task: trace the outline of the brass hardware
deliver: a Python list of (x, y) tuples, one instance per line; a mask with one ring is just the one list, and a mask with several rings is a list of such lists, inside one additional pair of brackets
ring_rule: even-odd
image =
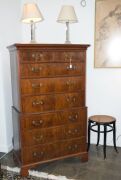
[(70, 64), (67, 66), (67, 70), (75, 70), (76, 68), (77, 67), (72, 64)]
[(44, 152), (40, 152), (36, 153), (38, 152), (33, 152), (33, 157), (38, 157), (43, 156)]
[(42, 67), (32, 67), (31, 70), (33, 73), (37, 73), (41, 71), (42, 69)]
[(66, 83), (67, 86), (71, 86), (74, 85), (74, 82), (70, 80), (69, 79)]
[(76, 102), (76, 97), (74, 96), (72, 97), (67, 97), (66, 101), (67, 99), (67, 102), (74, 103)]
[(37, 153), (35, 152), (33, 152), (33, 157), (37, 157)]
[(35, 136), (32, 138), (36, 141), (41, 141), (43, 139), (43, 135), (39, 135), (41, 136)]
[(67, 149), (72, 150), (72, 147), (70, 146), (67, 147), (69, 148)]
[(78, 117), (78, 114), (76, 114), (74, 115), (71, 116), (70, 114), (69, 117), (68, 117), (70, 121), (76, 121)]
[(32, 53), (32, 58), (36, 60), (37, 61), (42, 58), (43, 58), (43, 53)]
[(68, 130), (68, 134), (71, 134), (72, 133), (71, 130)]
[(76, 150), (78, 147), (78, 145), (76, 144), (74, 146)]
[(42, 87), (42, 83), (38, 84), (36, 84), (32, 83), (32, 88), (36, 88), (34, 89)]
[(65, 54), (65, 61), (71, 59), (73, 59), (67, 54)]
[(32, 104), (33, 106), (42, 105), (44, 104), (44, 101), (43, 100), (37, 101), (36, 100), (32, 102)]
[(78, 129), (73, 130), (76, 132), (74, 133), (78, 133)]
[(76, 102), (76, 98), (74, 96), (72, 99), (73, 102)]
[(32, 125), (37, 126), (41, 126), (39, 125), (43, 124), (43, 120), (38, 120), (40, 121), (33, 120), (32, 123)]

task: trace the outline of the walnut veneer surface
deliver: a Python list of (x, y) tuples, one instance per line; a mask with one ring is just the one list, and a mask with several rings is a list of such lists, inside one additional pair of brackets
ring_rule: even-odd
[(76, 156), (80, 156), (83, 162), (88, 160), (86, 140), (87, 122), (87, 108), (85, 103), (86, 65), (86, 51), (89, 45), (82, 45), (72, 44), (68, 45), (60, 44), (15, 44), (8, 47), (10, 54), (12, 86), (13, 105), (12, 109), (13, 119), (13, 144), (15, 153), (20, 163), (21, 169), (21, 174), (25, 177), (28, 173), (28, 169), (38, 164), (68, 157)]

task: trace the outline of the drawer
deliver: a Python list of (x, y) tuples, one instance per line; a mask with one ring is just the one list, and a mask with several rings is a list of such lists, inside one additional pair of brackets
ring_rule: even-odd
[(55, 143), (51, 143), (44, 145), (39, 145), (35, 147), (24, 147), (22, 150), (22, 154), (25, 155), (21, 157), (23, 158), (22, 160), (24, 164), (42, 161), (50, 160), (56, 158), (60, 159), (61, 158), (64, 156), (68, 155), (69, 158), (69, 155), (72, 156), (76, 154), (80, 154), (84, 152), (86, 152), (86, 139), (87, 138), (83, 137), (81, 138), (70, 140), (59, 141)]
[(87, 113), (87, 109), (86, 107), (84, 108), (74, 108), (69, 110), (63, 111), (56, 111), (53, 113), (44, 113), (38, 114), (22, 115), (21, 118), (21, 126), (23, 131), (30, 130), (38, 129), (43, 128), (53, 127), (56, 126), (65, 125), (69, 123), (69, 124), (73, 124), (81, 122), (81, 125), (82, 123), (84, 128), (86, 126), (87, 116), (86, 111)]
[(54, 54), (54, 61), (57, 62), (61, 62), (59, 61), (64, 62), (71, 62), (69, 61), (73, 62), (77, 61), (84, 62), (85, 58), (85, 52), (83, 51), (64, 51), (66, 52), (62, 51), (56, 51)]
[(73, 124), (73, 125), (71, 124), (63, 126), (53, 127), (52, 128), (40, 129), (31, 131), (27, 131), (23, 132), (22, 136), (23, 138), (23, 146), (29, 146), (41, 144), (45, 144), (51, 142), (55, 142), (59, 140), (70, 139), (80, 137), (86, 135), (84, 134), (83, 133), (82, 128), (82, 124), (80, 123), (78, 124)]
[(55, 78), (51, 78), (31, 79), (21, 79), (21, 94), (24, 95), (32, 95), (50, 93), (56, 93), (67, 92), (71, 92), (83, 90), (85, 89), (84, 76), (80, 76), (82, 77), (69, 77)]
[(60, 143), (60, 149), (57, 151), (59, 151), (58, 155), (59, 154), (62, 156), (66, 156), (66, 155), (70, 156), (68, 155), (78, 154), (82, 152), (86, 152), (87, 151), (86, 148), (86, 138), (84, 137), (81, 138), (79, 139), (80, 138), (76, 139), (70, 140), (63, 142), (65, 141), (61, 142)]
[(20, 67), (20, 77), (23, 78), (34, 78), (47, 77), (64, 76), (71, 76), (84, 75), (85, 73), (85, 67), (84, 63), (78, 63), (74, 62), (76, 63), (72, 63), (72, 68), (70, 69), (69, 67), (69, 63), (47, 63), (31, 64), (21, 64)]
[(68, 93), (62, 94), (50, 95), (32, 96), (23, 96), (22, 99), (22, 112), (26, 112), (30, 113), (35, 112), (40, 112), (56, 110), (61, 110), (74, 107), (84, 107), (85, 105), (85, 95), (83, 90), (81, 93)]
[(22, 148), (22, 155), (23, 153), (22, 158), (23, 164), (26, 164), (35, 162), (44, 161), (54, 158), (56, 156), (56, 152), (54, 152), (55, 149), (53, 144), (47, 144), (45, 145), (40, 145), (36, 147), (33, 147), (29, 148), (31, 147), (26, 147)]
[(23, 96), (22, 99), (22, 112), (28, 112), (30, 113), (35, 112), (39, 112), (50, 111), (55, 109), (55, 99), (54, 95), (43, 95), (39, 96)]
[(84, 62), (85, 56), (85, 52), (83, 51), (56, 51), (57, 52), (53, 51), (44, 51), (39, 49), (34, 50), (30, 49), (32, 50), (27, 50), (21, 51), (19, 52), (20, 60), (21, 63), (27, 63), (25, 62), (29, 63), (42, 62), (69, 62), (71, 60), (72, 62), (77, 61), (79, 61)]
[(85, 105), (85, 98), (84, 91), (79, 92), (81, 93), (70, 93), (60, 94), (56, 94), (55, 99), (55, 108), (56, 110), (60, 110), (74, 107), (84, 107)]
[(38, 49), (34, 50), (32, 49), (30, 50), (24, 50), (19, 52), (20, 62), (23, 63), (27, 63), (25, 62), (29, 63), (42, 62), (49, 62), (53, 61), (53, 58), (54, 52), (43, 51), (39, 49), (37, 50)]

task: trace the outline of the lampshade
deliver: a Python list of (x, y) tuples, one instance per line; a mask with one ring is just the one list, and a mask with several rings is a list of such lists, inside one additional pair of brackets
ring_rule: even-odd
[(78, 22), (75, 11), (73, 6), (69, 5), (65, 5), (63, 6), (62, 7), (60, 13), (58, 17), (57, 22), (64, 23), (69, 22), (70, 23), (74, 23)]
[(42, 21), (44, 19), (37, 5), (38, 4), (32, 3), (28, 3), (24, 4), (22, 17), (21, 20), (22, 22), (26, 23), (30, 23), (31, 21), (36, 22)]

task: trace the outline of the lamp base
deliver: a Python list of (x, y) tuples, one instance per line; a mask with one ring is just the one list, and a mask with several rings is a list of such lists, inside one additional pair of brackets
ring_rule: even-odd
[(71, 41), (68, 40), (68, 42), (66, 39), (65, 44), (71, 44)]
[(37, 41), (33, 40), (32, 41), (31, 39), (30, 44), (37, 44)]

